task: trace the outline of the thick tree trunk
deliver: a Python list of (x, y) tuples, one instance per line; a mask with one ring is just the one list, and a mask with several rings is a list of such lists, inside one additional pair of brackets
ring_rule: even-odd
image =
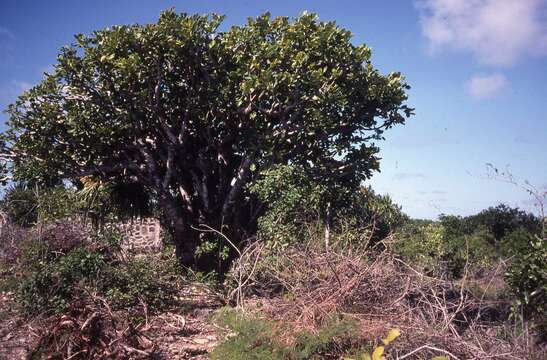
[(195, 252), (199, 242), (199, 234), (197, 230), (192, 229), (188, 220), (184, 218), (183, 212), (177, 203), (176, 199), (169, 195), (160, 196), (160, 205), (164, 213), (162, 226), (169, 231), (175, 246), (176, 256), (179, 258), (182, 265), (188, 267), (193, 267), (195, 264)]
[[(250, 164), (250, 160), (245, 162), (240, 168), (239, 174), (232, 185), (224, 202), (213, 208), (206, 206), (210, 203), (201, 199), (191, 204), (185, 202), (185, 197), (189, 199), (188, 191), (181, 191), (182, 198), (176, 197), (168, 191), (159, 191), (158, 204), (163, 213), (162, 224), (169, 232), (176, 248), (176, 254), (183, 266), (190, 267), (204, 271), (215, 271), (220, 275), (227, 270), (231, 259), (236, 256), (237, 251), (221, 236), (214, 231), (219, 231), (234, 243), (238, 245), (245, 234), (241, 220), (240, 208), (232, 206), (238, 201), (245, 182)], [(196, 249), (207, 241), (211, 241), (219, 247), (211, 252), (205, 252), (196, 257)], [(220, 257), (221, 252), (228, 256), (225, 258)], [(203, 195), (203, 191), (198, 195)]]
[(199, 242), (199, 236), (198, 232), (194, 230), (189, 227), (173, 227), (171, 230), (171, 234), (175, 245), (175, 249), (176, 255), (180, 261), (183, 266), (192, 268), (195, 267), (196, 263), (195, 253)]

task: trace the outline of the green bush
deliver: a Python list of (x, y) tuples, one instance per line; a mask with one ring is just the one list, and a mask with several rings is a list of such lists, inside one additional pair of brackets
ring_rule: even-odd
[(173, 258), (158, 260), (152, 262), (148, 259), (134, 259), (114, 265), (110, 265), (108, 268), (101, 285), (103, 292), (115, 307), (121, 308), (125, 308), (137, 305), (142, 301), (152, 310), (160, 309), (173, 302), (176, 290), (176, 277), (180, 276), (180, 270), (178, 267), (178, 262)]
[(400, 229), (395, 235), (395, 251), (404, 258), (428, 271), (434, 271), (440, 260), (445, 254), (445, 247), (443, 242), (444, 234), (444, 228), (439, 223), (429, 222), (409, 222)]
[(269, 360), (286, 359), (290, 353), (289, 349), (284, 345), (279, 342), (279, 332), (275, 330), (273, 326), (266, 321), (250, 317), (236, 311), (229, 309), (224, 309), (215, 317), (215, 322), (220, 326), (224, 327), (235, 335), (230, 336), (216, 347), (211, 355), (211, 359), (226, 360)]
[(408, 216), (402, 212), (401, 207), (394, 202), (389, 195), (383, 195), (375, 193), (373, 189), (369, 187), (362, 187), (356, 192), (352, 193), (348, 200), (340, 209), (338, 219), (336, 220), (338, 227), (345, 221), (354, 221), (356, 229), (368, 228), (370, 240), (374, 243), (383, 239), (403, 225), (409, 220)]
[(78, 215), (81, 204), (76, 195), (76, 191), (72, 189), (61, 186), (43, 189), (39, 190), (38, 203), (39, 220), (46, 223), (66, 218), (71, 216)]
[(339, 358), (342, 352), (335, 348), (337, 343), (354, 337), (356, 327), (354, 322), (343, 320), (334, 320), (318, 330), (316, 333), (302, 332), (297, 333), (292, 336), (292, 341), (282, 342), (282, 337), (289, 338), (287, 334), (292, 332), (287, 328), (283, 328), (283, 324), (278, 324), (230, 309), (222, 309), (216, 316), (214, 320), (218, 325), (226, 329), (229, 334), (227, 338), (214, 349), (211, 359), (231, 360), (248, 359), (291, 360), (322, 359), (328, 354), (338, 353), (334, 358)]
[(19, 226), (27, 228), (35, 224), (38, 219), (38, 199), (35, 190), (30, 188), (25, 183), (17, 183), (7, 188), (7, 189), (0, 204), (0, 208), (6, 213), (11, 221)]
[(95, 286), (102, 276), (107, 264), (103, 255), (84, 248), (78, 248), (68, 253), (67, 255), (59, 257), (51, 261), (46, 261), (42, 260), (21, 282), (18, 294), (18, 300), (27, 313), (34, 313), (44, 311), (63, 311), (77, 292), (75, 288), (80, 287)]
[(250, 186), (250, 192), (257, 197), (266, 206), (266, 211), (258, 220), (258, 231), (261, 238), (266, 239), (270, 247), (283, 248), (294, 242), (302, 241), (306, 231), (305, 224), (323, 219), (326, 205), (325, 198), (326, 188), (316, 183), (300, 169), (289, 165), (279, 165), (262, 172), (260, 178)]
[(250, 192), (257, 197), (266, 209), (258, 221), (258, 229), (259, 237), (266, 240), (270, 246), (284, 248), (293, 243), (301, 242), (310, 237), (310, 232), (321, 233), (326, 225), (330, 226), (334, 246), (334, 241), (351, 242), (364, 242), (369, 240), (376, 242), (382, 239), (408, 219), (399, 206), (393, 203), (390, 197), (376, 194), (371, 188), (347, 187), (331, 184), (327, 180), (314, 178), (300, 169), (289, 165), (281, 165), (262, 172), (260, 178), (250, 186)]
[(144, 302), (152, 311), (172, 303), (181, 271), (179, 264), (172, 254), (162, 253), (151, 258), (131, 258), (121, 261), (114, 254), (116, 248), (119, 244), (119, 236), (116, 232), (106, 231), (94, 234), (89, 241), (82, 241), (79, 237), (82, 233), (65, 233), (66, 228), (50, 225), (57, 237), (61, 236), (63, 248), (61, 248), (49, 237), (31, 239), (24, 244), (21, 252), (20, 267), (23, 275), (19, 282), (17, 298), (25, 311), (30, 314), (44, 311), (53, 312), (63, 311), (73, 298), (79, 295), (81, 290), (86, 289), (106, 297), (116, 309), (134, 306)]
[(316, 333), (304, 332), (297, 334), (293, 350), (293, 359), (303, 359), (324, 358), (320, 355), (333, 351), (337, 341), (347, 341), (345, 342), (358, 341), (354, 337), (357, 331), (357, 327), (354, 322), (346, 320), (334, 320), (329, 323), (318, 330)]
[(409, 222), (396, 233), (395, 252), (407, 260), (419, 266), (425, 271), (432, 275), (447, 278), (459, 278), (463, 275), (466, 265), (470, 271), (485, 266), (492, 262), (496, 254), (495, 248), (491, 244), (491, 235), (485, 228), (477, 228), (472, 232), (468, 233), (458, 228), (460, 218), (454, 217), (442, 217), (440, 222), (425, 221)]
[(540, 235), (542, 227), (542, 220), (533, 214), (524, 211), (517, 208), (512, 208), (504, 204), (501, 204), (495, 207), (490, 207), (482, 211), (475, 215), (465, 218), (465, 221), (469, 223), (471, 227), (481, 226), (485, 226), (492, 235), (495, 241), (498, 242), (502, 240), (505, 236), (518, 229), (521, 228), (534, 235)]
[(525, 318), (535, 319), (545, 329), (547, 329), (546, 315), (547, 309), (547, 242), (536, 236), (529, 244), (528, 248), (524, 251), (517, 253), (511, 261), (506, 274), (506, 281), (516, 296), (517, 300), (516, 305)]
[(502, 256), (507, 258), (514, 256), (520, 256), (521, 254), (525, 254), (530, 250), (530, 245), (535, 239), (534, 235), (524, 228), (518, 228), (505, 235), (501, 240), (499, 244), (499, 251)]

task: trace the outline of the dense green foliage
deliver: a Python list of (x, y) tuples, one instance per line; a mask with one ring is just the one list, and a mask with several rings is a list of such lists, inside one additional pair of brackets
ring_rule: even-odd
[(486, 266), (498, 259), (526, 253), (534, 237), (540, 235), (541, 220), (532, 214), (503, 205), (499, 205), (480, 212), (476, 215), (465, 217), (449, 215), (441, 215), (438, 222), (426, 221), (410, 221), (397, 231), (395, 250), (404, 257), (421, 266), (426, 270), (437, 276), (452, 278), (460, 278), (464, 273), (466, 267), (470, 272)]
[(514, 255), (506, 275), (506, 279), (509, 285), (517, 297), (517, 311), (521, 313), (526, 318), (534, 318), (541, 327), (543, 331), (547, 330), (547, 242), (537, 237), (530, 241), (527, 248)]
[(503, 204), (501, 204), (495, 207), (490, 207), (478, 213), (477, 215), (471, 216), (466, 219), (470, 226), (485, 226), (492, 235), (496, 242), (502, 241), (503, 238), (515, 230), (522, 229), (529, 233), (539, 235), (542, 227), (542, 219), (539, 218), (531, 213), (526, 212), (517, 208), (512, 208)]
[(384, 238), (408, 218), (388, 196), (377, 195), (371, 188), (358, 188), (339, 186), (328, 186), (307, 175), (303, 170), (293, 166), (284, 165), (274, 167), (261, 173), (259, 178), (250, 186), (250, 192), (258, 197), (265, 208), (258, 222), (259, 237), (274, 247), (285, 247), (292, 243), (301, 242), (319, 227), (329, 226), (334, 243), (363, 242), (370, 240), (376, 241)]
[(101, 254), (90, 252), (83, 249), (75, 249), (68, 254), (52, 261), (42, 260), (22, 281), (20, 286), (18, 295), (20, 303), (28, 313), (35, 313), (43, 311), (59, 311), (65, 309), (77, 292), (76, 286), (93, 286), (98, 279), (102, 276), (101, 272), (105, 270), (105, 259)]
[(15, 279), (15, 288), (19, 302), (26, 313), (55, 312), (66, 310), (72, 300), (87, 291), (105, 297), (114, 308), (126, 308), (137, 305), (142, 301), (153, 310), (172, 303), (177, 280), (182, 272), (174, 258), (164, 255), (158, 255), (154, 260), (133, 258), (122, 261), (115, 255), (119, 242), (119, 236), (113, 232), (102, 232), (90, 238), (86, 231), (75, 231), (70, 223), (59, 223), (46, 228), (39, 238), (36, 233), (29, 232), (19, 245), (19, 257), (13, 266), (17, 267), (11, 271), (18, 275)]
[(9, 218), (9, 220), (18, 225), (24, 227), (29, 227), (35, 224), (38, 219), (38, 209), (37, 198), (35, 190), (30, 188), (25, 183), (16, 183), (7, 188), (0, 203), (0, 208), (6, 213)]
[[(208, 234), (194, 230), (202, 223), (221, 230), (237, 242), (253, 232), (256, 223), (248, 221), (254, 199), (245, 190), (260, 172), (278, 164), (293, 164), (326, 187), (351, 186), (355, 189), (380, 166), (375, 141), (382, 139), (385, 130), (404, 122), (413, 112), (405, 103), (408, 86), (399, 73), (383, 75), (371, 65), (371, 49), (364, 45), (353, 45), (350, 32), (331, 22), (320, 22), (314, 14), (304, 14), (293, 20), (283, 17), (273, 18), (266, 14), (223, 32), (217, 31), (223, 17), (179, 14), (167, 10), (155, 24), (116, 26), (76, 37), (75, 43), (62, 49), (52, 72), (9, 107), (8, 129), (2, 136), (3, 153), (11, 160), (6, 168), (15, 178), (48, 185), (71, 181), (77, 186), (81, 178), (89, 175), (106, 184), (136, 184), (162, 212), (164, 225), (170, 231), (184, 264), (195, 263), (195, 253), (201, 242), (210, 241)], [(213, 257), (202, 266), (217, 264), (217, 259)]]
[(91, 220), (94, 224), (131, 217), (152, 215), (152, 209), (148, 196), (139, 188), (132, 184), (108, 184), (94, 183), (84, 179), (78, 182), (79, 188), (60, 185), (48, 187), (42, 187), (36, 186), (30, 187), (24, 183), (17, 183), (7, 188), (0, 203), (0, 209), (6, 213), (12, 223), (28, 228), (39, 223), (46, 223), (71, 217), (79, 217), (85, 220)]

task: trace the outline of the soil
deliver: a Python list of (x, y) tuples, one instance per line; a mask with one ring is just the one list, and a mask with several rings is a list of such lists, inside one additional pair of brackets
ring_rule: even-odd
[[(187, 286), (178, 296), (180, 307), (170, 311), (150, 316), (142, 330), (154, 345), (154, 352), (153, 359), (206, 359), (219, 340), (219, 330), (210, 320), (211, 315), (223, 304), (220, 298), (212, 291), (202, 284), (194, 284)], [(29, 352), (40, 337), (41, 329), (44, 324), (44, 318), (38, 317), (26, 319), (17, 314), (13, 292), (0, 292), (0, 360), (26, 359)]]

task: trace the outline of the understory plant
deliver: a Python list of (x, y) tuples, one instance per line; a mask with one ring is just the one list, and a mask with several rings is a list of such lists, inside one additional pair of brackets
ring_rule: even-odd
[(352, 321), (340, 319), (333, 319), (325, 325), (313, 333), (305, 331), (294, 332), (289, 326), (239, 311), (225, 308), (214, 317), (216, 324), (224, 328), (227, 333), (227, 338), (216, 347), (212, 354), (212, 359), (239, 360), (249, 359), (290, 360), (319, 359), (338, 359), (346, 346), (358, 344), (358, 339), (354, 338), (356, 324)]
[(175, 257), (166, 253), (151, 255), (155, 258), (119, 257), (116, 251), (119, 239), (115, 232), (107, 231), (92, 234), (90, 229), (83, 231), (72, 231), (70, 223), (51, 225), (39, 237), (27, 239), (19, 245), (21, 249), (13, 271), (17, 285), (17, 300), (26, 314), (61, 312), (67, 309), (71, 302), (87, 291), (107, 299), (113, 308), (127, 308), (144, 303), (152, 311), (169, 305), (173, 300), (182, 272)]
[(516, 255), (511, 259), (510, 264), (506, 273), (506, 280), (516, 297), (514, 309), (514, 316), (523, 316), (522, 320), (531, 319), (538, 325), (544, 337), (547, 329), (547, 241), (536, 236), (529, 244), (528, 248), (523, 252)]

